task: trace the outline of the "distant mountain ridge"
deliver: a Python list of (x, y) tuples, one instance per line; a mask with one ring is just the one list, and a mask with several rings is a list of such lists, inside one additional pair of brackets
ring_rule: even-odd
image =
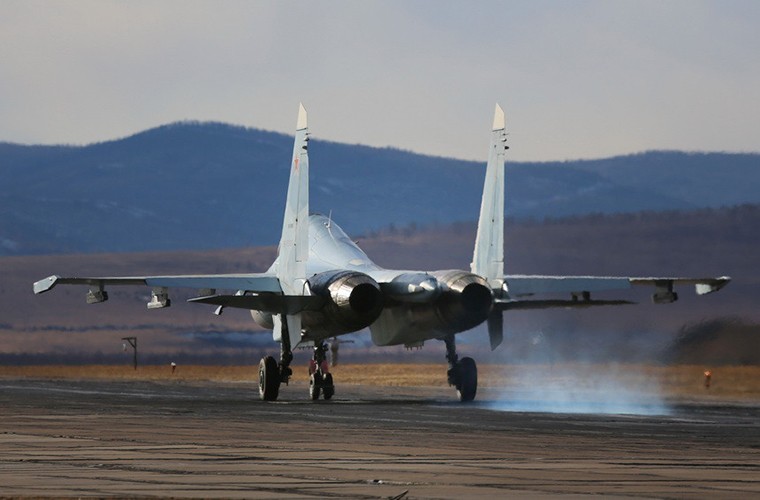
[[(292, 141), (288, 135), (218, 123), (181, 122), (151, 129), (122, 139), (83, 146), (27, 146), (0, 142), (0, 255), (224, 248), (275, 244), (279, 237)], [(668, 152), (651, 152), (598, 160), (507, 164), (507, 215), (519, 218), (541, 218), (584, 214), (693, 209), (760, 202), (760, 154)], [(486, 161), (476, 162), (421, 155), (405, 151), (322, 141), (317, 137), (310, 142), (311, 210), (330, 213), (349, 234), (358, 235), (389, 226), (429, 225), (477, 219)]]

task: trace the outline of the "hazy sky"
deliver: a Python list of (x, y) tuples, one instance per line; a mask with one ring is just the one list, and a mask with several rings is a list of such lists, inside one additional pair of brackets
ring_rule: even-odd
[(289, 133), (294, 129), (299, 100), (307, 106), (312, 134), (319, 139), (397, 147), (435, 155), (484, 160), (495, 101), (506, 109), (512, 160), (553, 160), (597, 157), (655, 149), (760, 151), (760, 1), (501, 1), (497, 2), (405, 1), (222, 2), (214, 1), (60, 1), (0, 0), (0, 142), (83, 144), (125, 136), (154, 126), (185, 119), (220, 121)]

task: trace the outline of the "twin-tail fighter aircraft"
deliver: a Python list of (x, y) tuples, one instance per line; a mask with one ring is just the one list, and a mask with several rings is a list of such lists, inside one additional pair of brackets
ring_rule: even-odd
[[(486, 322), (492, 350), (503, 340), (503, 312), (508, 310), (602, 306), (629, 303), (623, 300), (593, 300), (590, 295), (595, 292), (628, 289), (637, 284), (654, 286), (653, 302), (666, 304), (677, 300), (674, 284), (694, 284), (699, 295), (718, 291), (730, 281), (729, 277), (705, 278), (558, 276), (504, 275), (504, 168), (507, 137), (504, 112), (496, 105), (473, 259), (469, 270), (416, 271), (383, 269), (374, 263), (330, 217), (309, 213), (309, 173), (307, 113), (301, 104), (298, 116), (282, 231), (277, 258), (266, 273), (210, 275), (118, 277), (48, 277), (34, 284), (34, 293), (43, 293), (62, 283), (88, 285), (87, 304), (107, 301), (106, 285), (141, 285), (153, 288), (148, 309), (170, 307), (169, 289), (180, 287), (195, 289), (198, 295), (189, 302), (217, 305), (216, 315), (226, 307), (249, 309), (256, 324), (273, 331), (273, 339), (280, 344), (279, 360), (267, 355), (259, 364), (259, 389), (261, 400), (276, 401), (282, 383), (288, 384), (295, 347), (314, 347), (310, 366), (309, 397), (331, 399), (336, 389), (326, 361), (327, 339), (369, 328), (375, 346), (401, 345), (416, 346), (434, 338), (445, 342), (449, 385), (456, 387), (461, 402), (475, 399), (477, 388), (477, 367), (472, 357), (458, 357), (454, 336)], [(566, 299), (556, 299), (557, 294), (565, 294)]]

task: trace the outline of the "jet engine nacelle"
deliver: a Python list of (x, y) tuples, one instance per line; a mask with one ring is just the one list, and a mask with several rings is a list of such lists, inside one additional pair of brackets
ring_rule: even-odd
[(304, 311), (303, 321), (304, 327), (314, 334), (332, 336), (336, 334), (352, 332), (367, 327), (377, 319), (382, 311), (384, 302), (383, 295), (377, 282), (368, 275), (354, 271), (332, 271), (315, 275), (308, 280), (309, 287), (313, 295), (321, 296), (328, 300), (320, 311)]
[(463, 271), (446, 271), (434, 274), (442, 286), (443, 292), (436, 304), (437, 314), (447, 327), (459, 331), (473, 328), (486, 320), (493, 306), (494, 300), (494, 295), (487, 281), (481, 276)]

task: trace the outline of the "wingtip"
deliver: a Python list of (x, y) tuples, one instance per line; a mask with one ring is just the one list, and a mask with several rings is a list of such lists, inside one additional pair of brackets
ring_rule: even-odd
[(706, 280), (706, 282), (702, 283), (697, 283), (695, 286), (696, 293), (699, 295), (704, 295), (718, 291), (725, 287), (731, 280), (731, 278), (727, 276), (723, 276), (718, 278), (710, 280)]
[(302, 103), (299, 103), (299, 109), (296, 130), (300, 130), (308, 128), (307, 119), (307, 113), (305, 108)]
[(57, 281), (61, 277), (54, 275), (38, 281), (33, 284), (33, 290), (35, 294), (40, 294), (48, 291), (55, 286)]
[(493, 131), (505, 129), (505, 114), (503, 110), (497, 102), (495, 106), (493, 125)]

